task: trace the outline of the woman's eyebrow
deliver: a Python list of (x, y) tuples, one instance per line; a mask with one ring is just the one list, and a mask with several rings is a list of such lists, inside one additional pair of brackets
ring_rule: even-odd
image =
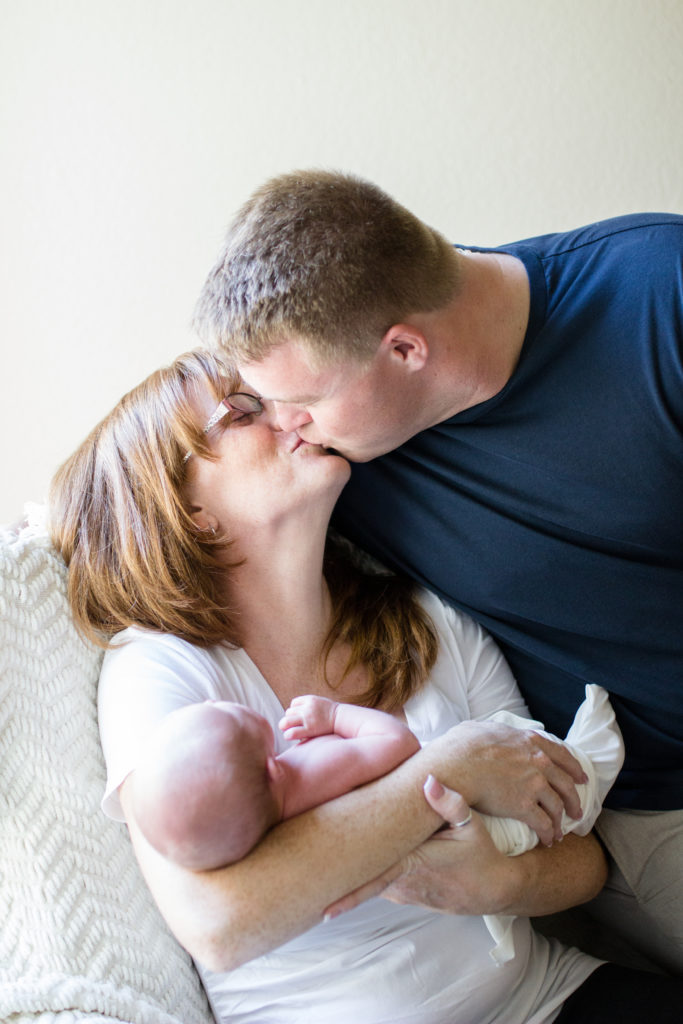
[(275, 402), (279, 404), (311, 404), (319, 399), (312, 396), (303, 395), (305, 396), (298, 396), (286, 398), (283, 398), (260, 396), (262, 401)]

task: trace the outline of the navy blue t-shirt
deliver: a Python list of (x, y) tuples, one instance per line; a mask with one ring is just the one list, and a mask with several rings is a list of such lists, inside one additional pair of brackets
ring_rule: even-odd
[(570, 232), (540, 237), (498, 248), (523, 260), (531, 284), (531, 314), (519, 364), (505, 388), (496, 396), (420, 434), (395, 451), (372, 462), (356, 465), (335, 516), (336, 528), (389, 565), (406, 572), (482, 623), (502, 646), (532, 712), (551, 732), (564, 736), (589, 682), (609, 690), (626, 743), (626, 765), (606, 802), (609, 806), (658, 809), (683, 807), (683, 216), (657, 214), (619, 217)]

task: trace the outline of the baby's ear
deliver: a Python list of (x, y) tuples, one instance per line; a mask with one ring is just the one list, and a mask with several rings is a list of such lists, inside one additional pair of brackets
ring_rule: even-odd
[(266, 761), (266, 771), (271, 783), (278, 783), (284, 777), (284, 768), (276, 756), (269, 756)]
[(285, 798), (287, 787), (287, 774), (283, 763), (276, 756), (269, 756), (266, 761), (266, 769), (268, 777), (271, 797), (274, 803), (275, 815), (275, 820), (281, 820), (284, 815), (285, 805)]

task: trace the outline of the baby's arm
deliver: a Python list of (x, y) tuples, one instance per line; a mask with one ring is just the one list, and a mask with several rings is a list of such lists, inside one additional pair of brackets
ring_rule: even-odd
[(406, 725), (397, 718), (385, 712), (352, 704), (341, 703), (318, 695), (304, 695), (293, 699), (279, 725), (288, 740), (302, 740), (329, 734), (334, 734), (345, 739), (350, 739), (371, 736), (394, 739), (406, 744), (407, 756), (419, 749), (419, 744)]
[(393, 716), (377, 710), (337, 702), (321, 697), (309, 695), (295, 699), (279, 724), (286, 738), (304, 741), (286, 751), (277, 759), (287, 766), (289, 778), (285, 799), (284, 817), (289, 817), (329, 800), (387, 773), (420, 749), (419, 742), (406, 725)]

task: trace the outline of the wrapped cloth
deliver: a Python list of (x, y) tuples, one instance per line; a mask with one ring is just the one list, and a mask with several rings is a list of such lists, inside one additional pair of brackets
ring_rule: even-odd
[[(576, 786), (583, 812), (580, 819), (572, 819), (563, 811), (561, 827), (563, 834), (574, 832), (582, 836), (589, 833), (601, 810), (603, 801), (621, 769), (624, 758), (624, 744), (607, 692), (598, 685), (590, 684), (585, 687), (585, 699), (578, 709), (572, 725), (563, 743), (579, 762), (588, 778), (587, 782)], [(536, 833), (520, 820), (481, 815), (481, 817), (497, 848), (508, 855), (516, 856), (533, 848), (539, 842)], [(513, 915), (486, 915), (484, 919), (490, 933), (496, 944), (489, 953), (499, 965), (508, 961), (514, 956), (512, 929)], [(544, 731), (542, 723), (523, 718), (506, 711), (494, 713), (491, 719), (519, 729), (532, 729), (553, 740), (558, 738)]]

